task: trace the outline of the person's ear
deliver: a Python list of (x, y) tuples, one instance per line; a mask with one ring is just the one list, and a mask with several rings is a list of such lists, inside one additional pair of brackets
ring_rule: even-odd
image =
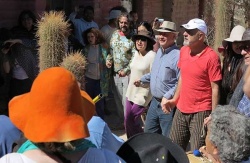
[(219, 153), (218, 148), (216, 147), (214, 147), (213, 152), (214, 155), (218, 155)]
[(200, 37), (203, 41), (205, 38), (205, 34), (201, 32), (200, 35)]

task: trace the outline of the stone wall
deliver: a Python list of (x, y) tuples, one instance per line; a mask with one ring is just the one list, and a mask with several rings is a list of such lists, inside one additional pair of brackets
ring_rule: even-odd
[(172, 12), (171, 15), (172, 21), (176, 23), (177, 31), (180, 31), (179, 36), (177, 40), (177, 44), (180, 45), (182, 45), (183, 40), (183, 36), (182, 35), (184, 30), (180, 28), (180, 24), (181, 25), (188, 22), (189, 20), (194, 18), (198, 18), (199, 10), (199, 0), (173, 0)]
[(94, 7), (95, 13), (94, 18), (95, 22), (97, 22), (100, 28), (108, 22), (108, 20), (104, 18), (106, 18), (108, 17), (109, 11), (111, 8), (116, 6), (121, 5), (121, 1), (119, 0), (72, 0), (72, 11), (75, 5), (76, 6), (81, 5), (86, 6), (90, 5), (90, 6)]
[[(167, 0), (169, 1), (163, 0), (71, 0), (71, 11), (73, 11), (74, 7), (79, 5), (83, 5), (85, 6), (90, 5), (94, 7), (95, 11), (95, 15), (94, 20), (98, 23), (100, 27), (107, 23), (106, 17), (108, 17), (108, 12), (112, 7), (120, 5), (124, 5), (129, 11), (133, 9), (137, 11), (139, 16), (139, 21), (144, 20), (150, 22), (156, 17), (163, 18), (166, 20), (170, 20), (174, 21), (177, 25), (178, 29), (180, 24), (187, 22), (190, 18), (198, 17), (199, 9), (199, 0)], [(17, 23), (17, 18), (20, 12), (24, 9), (29, 9), (33, 11), (38, 14), (41, 14), (45, 9), (45, 8), (49, 9), (49, 3), (51, 0), (6, 0), (0, 0), (0, 27), (7, 26), (12, 26)], [(61, 0), (52, 0), (54, 5), (57, 1), (61, 2)]]

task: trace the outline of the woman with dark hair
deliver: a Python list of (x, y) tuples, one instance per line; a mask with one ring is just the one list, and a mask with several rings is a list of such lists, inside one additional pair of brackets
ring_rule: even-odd
[(138, 26), (138, 32), (142, 30), (146, 30), (150, 32), (151, 33), (151, 37), (153, 37), (154, 38), (156, 42), (153, 47), (153, 51), (156, 52), (157, 52), (157, 51), (160, 47), (159, 43), (155, 37), (153, 29), (150, 24), (146, 21), (142, 21)]
[(139, 22), (138, 29), (137, 28), (138, 32), (142, 30), (146, 30), (150, 32), (152, 38), (153, 36), (154, 38), (154, 33), (152, 28), (150, 24), (146, 21), (142, 21), (140, 24)]
[[(85, 31), (82, 37), (86, 39), (86, 46), (83, 50), (83, 53), (86, 57), (87, 61), (87, 65), (85, 73), (85, 81), (86, 83), (85, 88), (86, 92), (90, 95), (91, 98), (95, 98), (97, 95), (102, 94), (104, 97), (108, 95), (108, 87), (110, 75), (110, 70), (106, 66), (107, 50), (103, 45), (105, 42), (105, 40), (100, 30), (99, 30), (95, 28), (91, 28)], [(96, 103), (96, 109), (97, 115), (103, 119), (104, 119), (104, 99), (101, 99), (100, 101)]]
[(11, 45), (11, 58), (12, 76), (10, 84), (10, 99), (13, 97), (30, 91), (31, 86), (33, 81), (37, 75), (38, 73), (38, 65), (37, 46), (37, 42), (35, 38), (36, 30), (35, 26), (36, 22), (35, 16), (32, 12), (28, 10), (23, 10), (19, 16), (18, 21), (18, 26), (14, 27), (11, 31), (13, 35), (13, 39), (7, 41), (5, 41), (10, 43)]
[(218, 102), (222, 105), (229, 104), (231, 98), (234, 91), (242, 76), (244, 72), (244, 67), (242, 70), (242, 65), (244, 66), (243, 58), (241, 54), (240, 55), (239, 46), (238, 48), (239, 43), (236, 41), (240, 41), (243, 34), (245, 30), (245, 28), (239, 25), (236, 25), (232, 30), (229, 38), (228, 38), (223, 41), (224, 46), (226, 46), (225, 54), (223, 62), (223, 66), (222, 71), (223, 76), (221, 85), (221, 89), (220, 94), (221, 92), (220, 98), (220, 102)]
[(144, 112), (145, 108), (149, 103), (152, 97), (150, 90), (148, 85), (141, 85), (141, 87), (137, 87), (139, 83), (135, 83), (136, 80), (151, 71), (151, 67), (156, 53), (152, 51), (155, 41), (152, 37), (152, 33), (150, 31), (144, 30), (140, 30), (137, 34), (133, 36), (133, 41), (135, 42), (136, 50), (137, 50), (134, 55), (130, 64), (131, 71), (129, 84), (128, 87), (126, 94), (126, 104), (125, 123), (124, 121), (127, 137), (129, 138), (136, 134), (143, 132), (142, 127), (140, 122), (141, 114)]

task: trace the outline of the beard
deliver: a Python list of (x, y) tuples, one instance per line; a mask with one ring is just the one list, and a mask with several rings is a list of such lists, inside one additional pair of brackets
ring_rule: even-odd
[(121, 30), (124, 34), (125, 33), (128, 31), (128, 27), (122, 27)]
[(183, 43), (184, 46), (188, 46), (189, 45), (189, 41), (188, 40), (184, 40)]

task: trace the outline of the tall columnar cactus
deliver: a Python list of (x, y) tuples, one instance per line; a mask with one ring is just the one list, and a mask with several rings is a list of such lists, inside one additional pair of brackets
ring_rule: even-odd
[(40, 71), (42, 71), (50, 67), (52, 67), (59, 66), (66, 54), (67, 46), (67, 38), (69, 35), (69, 25), (67, 21), (65, 21), (65, 16), (63, 12), (58, 12), (52, 11), (48, 13), (45, 13), (44, 15), (38, 23), (38, 31), (37, 31), (39, 50), (38, 49), (39, 57), (40, 62), (39, 60)]
[(75, 75), (76, 78), (79, 83), (81, 83), (81, 88), (84, 89), (84, 73), (86, 66), (86, 59), (81, 53), (81, 52), (73, 52), (71, 53), (63, 59), (63, 61), (60, 66), (63, 67), (68, 70)]

